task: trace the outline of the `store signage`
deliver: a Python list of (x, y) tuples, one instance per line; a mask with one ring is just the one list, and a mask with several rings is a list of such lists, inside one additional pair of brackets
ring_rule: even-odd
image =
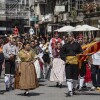
[(37, 16), (33, 16), (30, 18), (30, 22), (31, 21), (37, 22), (38, 21), (38, 17)]
[(65, 12), (65, 6), (55, 6), (55, 12)]

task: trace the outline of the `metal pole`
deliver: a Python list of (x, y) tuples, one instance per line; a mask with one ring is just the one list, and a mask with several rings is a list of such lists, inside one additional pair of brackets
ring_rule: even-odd
[(30, 2), (31, 4), (30, 0), (29, 1), (29, 26), (31, 26), (30, 17), (31, 17), (31, 13), (30, 8), (31, 5)]

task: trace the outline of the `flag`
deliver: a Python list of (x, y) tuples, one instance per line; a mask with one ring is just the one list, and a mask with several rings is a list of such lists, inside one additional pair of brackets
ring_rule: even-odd
[(83, 51), (84, 49), (83, 53), (78, 55), (79, 62), (80, 60), (81, 62), (87, 59), (89, 54), (90, 55), (91, 55), (95, 53), (100, 50), (100, 41), (98, 42), (91, 43), (82, 47)]

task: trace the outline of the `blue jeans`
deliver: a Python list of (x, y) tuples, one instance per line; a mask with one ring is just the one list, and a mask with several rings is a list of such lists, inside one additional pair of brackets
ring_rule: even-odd
[(100, 70), (99, 66), (93, 65), (91, 65), (92, 77), (92, 83), (94, 87), (100, 87)]

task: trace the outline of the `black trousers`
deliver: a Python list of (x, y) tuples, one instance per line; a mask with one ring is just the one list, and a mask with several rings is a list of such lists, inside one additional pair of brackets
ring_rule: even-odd
[(66, 64), (65, 69), (66, 76), (66, 80), (69, 79), (71, 79), (78, 80), (79, 70), (79, 68), (77, 64)]
[(80, 76), (83, 77), (86, 75), (86, 67), (87, 61), (84, 61), (82, 64), (80, 71)]
[(14, 61), (6, 60), (5, 63), (5, 75), (10, 74), (11, 75), (15, 75), (15, 59)]
[(100, 87), (100, 70), (99, 66), (93, 65), (91, 65), (92, 78), (92, 83), (94, 87)]
[(1, 77), (2, 69), (2, 63), (0, 63), (0, 75)]

